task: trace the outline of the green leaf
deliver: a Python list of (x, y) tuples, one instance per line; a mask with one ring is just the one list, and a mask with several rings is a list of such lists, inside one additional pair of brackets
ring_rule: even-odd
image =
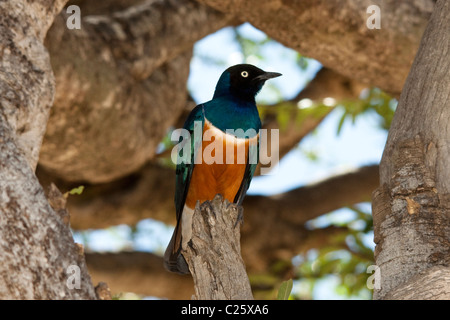
[(71, 189), (68, 193), (71, 195), (81, 195), (84, 189), (84, 186), (82, 185), (76, 188)]
[(293, 286), (293, 281), (294, 280), (290, 279), (286, 281), (283, 281), (281, 285), (280, 286), (278, 293), (277, 300), (288, 300)]
[(338, 125), (337, 131), (337, 135), (339, 135), (341, 131), (342, 127), (347, 116), (347, 115), (348, 114), (344, 113), (341, 118)]

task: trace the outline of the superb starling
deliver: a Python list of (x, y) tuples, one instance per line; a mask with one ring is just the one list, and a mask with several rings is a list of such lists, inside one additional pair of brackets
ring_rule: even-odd
[[(213, 99), (194, 108), (185, 122), (184, 127), (193, 137), (183, 142), (190, 144), (190, 152), (184, 154), (185, 159), (177, 164), (176, 171), (176, 179), (175, 202), (177, 224), (164, 256), (164, 264), (167, 270), (182, 274), (189, 274), (189, 268), (181, 252), (191, 238), (192, 227), (192, 217), (197, 201), (203, 202), (214, 198), (216, 194), (220, 194), (231, 203), (241, 204), (249, 186), (258, 162), (250, 160), (257, 158), (259, 150), (259, 131), (261, 127), (261, 123), (255, 101), (255, 97), (262, 88), (266, 80), (280, 76), (280, 73), (266, 72), (252, 65), (246, 64), (240, 64), (228, 68), (222, 74), (217, 83)], [(195, 137), (195, 131), (200, 127), (200, 137)], [(245, 149), (243, 156), (239, 158), (239, 149)], [(214, 141), (215, 147), (212, 153), (209, 147)], [(206, 139), (207, 132), (215, 138)], [(213, 161), (208, 161), (207, 156), (213, 157)]]

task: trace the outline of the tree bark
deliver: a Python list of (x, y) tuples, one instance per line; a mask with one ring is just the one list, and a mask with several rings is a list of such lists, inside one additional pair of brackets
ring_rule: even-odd
[(253, 298), (249, 281), (240, 252), (240, 228), (242, 207), (230, 203), (219, 195), (212, 200), (196, 206), (192, 221), (192, 238), (183, 252), (194, 281), (195, 291), (195, 299), (202, 300), (248, 300)]
[(81, 7), (82, 25), (80, 30), (71, 30), (65, 27), (67, 15), (64, 11), (57, 17), (47, 36), (46, 41), (56, 79), (56, 89), (55, 100), (41, 152), (39, 162), (49, 170), (68, 181), (87, 181), (93, 183), (104, 183), (127, 175), (137, 170), (156, 154), (158, 146), (185, 106), (187, 95), (186, 85), (193, 45), (196, 41), (228, 24), (230, 20), (226, 15), (192, 1), (183, 0), (159, 1), (144, 1), (121, 11), (98, 15), (88, 15), (89, 11)]
[[(397, 1), (375, 0), (371, 1), (361, 0), (330, 0), (326, 1), (308, 0), (299, 1), (259, 0), (196, 0), (220, 11), (234, 15), (267, 33), (270, 37), (299, 52), (304, 55), (320, 61), (323, 65), (351, 78), (380, 88), (394, 95), (400, 93), (419, 44), (421, 36), (434, 6), (434, 0), (407, 0)], [(381, 28), (370, 30), (365, 24), (370, 15), (366, 9), (371, 5), (379, 5), (381, 12)]]
[(450, 300), (450, 272), (449, 267), (435, 266), (419, 272), (407, 281), (389, 292), (383, 299), (396, 300)]
[(62, 7), (65, 1), (1, 1), (0, 6), (0, 44), (2, 55), (0, 62), (0, 250), (0, 299), (96, 299), (95, 293), (85, 265), (82, 248), (75, 245), (65, 215), (59, 206), (57, 212), (51, 207), (34, 173), (39, 151), (54, 93), (54, 81), (47, 53), (42, 43), (46, 32), (52, 22), (55, 15)]
[(1, 55), (0, 66), (0, 89), (1, 105), (0, 112), (3, 120), (8, 122), (13, 131), (17, 136), (16, 141), (17, 145), (21, 150), (31, 168), (35, 169), (38, 161), (40, 148), (42, 141), (49, 112), (53, 102), (54, 86), (53, 74), (50, 66), (48, 53), (42, 43), (46, 33), (54, 18), (64, 4), (64, 0), (58, 1), (36, 1), (31, 5), (24, 1), (3, 1), (0, 5), (0, 51)]
[[(450, 2), (443, 0), (438, 2), (423, 36), (421, 44), (402, 93), (391, 127), (380, 167), (380, 187), (373, 193), (373, 211), (376, 248), (375, 253), (376, 264), (380, 269), (381, 287), (374, 292), (374, 299), (393, 298), (397, 299), (438, 298), (448, 298), (450, 250), (450, 165), (448, 160), (450, 155), (450, 99), (450, 50), (450, 19)], [(432, 295), (424, 294), (423, 290), (428, 290), (431, 276), (439, 276), (431, 280), (437, 290)], [(399, 289), (414, 286), (415, 291)]]

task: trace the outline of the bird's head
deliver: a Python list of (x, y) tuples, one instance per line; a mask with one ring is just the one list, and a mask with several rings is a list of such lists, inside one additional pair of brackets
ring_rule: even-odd
[(214, 98), (225, 95), (232, 95), (241, 99), (250, 101), (254, 101), (256, 95), (262, 88), (266, 80), (280, 76), (280, 73), (264, 71), (250, 64), (239, 64), (228, 68), (222, 74), (218, 81), (214, 95)]

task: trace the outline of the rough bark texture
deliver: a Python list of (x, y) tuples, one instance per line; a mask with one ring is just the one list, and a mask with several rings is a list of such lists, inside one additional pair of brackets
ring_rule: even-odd
[(240, 221), (241, 207), (231, 204), (218, 195), (212, 200), (196, 206), (195, 212), (192, 219), (192, 232), (193, 236), (183, 254), (189, 266), (195, 284), (195, 295), (194, 299), (203, 300), (248, 300), (253, 298), (249, 281), (240, 252)]
[[(450, 166), (448, 161), (450, 153), (450, 98), (450, 35), (448, 31), (450, 27), (450, 3), (444, 0), (438, 2), (425, 32), (418, 52), (407, 80), (390, 130), (387, 143), (380, 167), (380, 186), (373, 194), (373, 209), (376, 247), (375, 258), (381, 272), (381, 288), (374, 293), (375, 299), (392, 298), (448, 298), (450, 250)], [(434, 290), (430, 291), (430, 278), (432, 274), (440, 275), (440, 279), (433, 279)], [(416, 291), (407, 290), (403, 292), (398, 288), (415, 286)], [(447, 294), (442, 292), (442, 288), (446, 288)]]
[[(223, 12), (234, 14), (242, 20), (248, 21), (273, 38), (307, 56), (314, 58), (323, 64), (347, 76), (365, 83), (376, 86), (394, 94), (400, 93), (419, 44), (421, 36), (434, 6), (434, 0), (325, 0), (321, 1), (313, 0), (296, 1), (262, 0), (196, 0)], [(381, 29), (367, 29), (366, 22), (370, 15), (365, 12), (370, 5), (378, 5), (381, 9)]]
[(167, 1), (145, 1), (118, 12), (100, 15), (86, 15), (82, 6), (82, 26), (80, 30), (71, 30), (65, 27), (67, 16), (63, 11), (57, 18), (46, 39), (56, 80), (56, 95), (40, 157), (40, 163), (55, 174), (69, 181), (87, 181), (95, 183), (107, 182), (134, 172), (155, 155), (158, 145), (184, 108), (187, 96), (186, 85), (189, 73), (189, 64), (194, 42), (227, 24), (230, 20), (225, 15), (191, 1), (173, 0)]
[(383, 299), (396, 300), (450, 300), (450, 272), (449, 268), (439, 266), (435, 266), (419, 272), (405, 283), (402, 284), (389, 292)]
[[(95, 295), (84, 261), (83, 252), (74, 244), (71, 232), (68, 225), (64, 224), (64, 219), (51, 208), (39, 183), (24, 157), (16, 146), (16, 142), (11, 133), (11, 129), (5, 126), (6, 120), (1, 116), (0, 121), (0, 179), (1, 183), (0, 206), (0, 299), (94, 299)], [(80, 289), (72, 288), (66, 285), (71, 275), (69, 266), (78, 266)]]
[(53, 101), (54, 83), (47, 52), (42, 43), (44, 36), (54, 17), (63, 5), (65, 1), (1, 1), (0, 6), (0, 41), (2, 56), (0, 63), (0, 233), (0, 299), (95, 299), (95, 293), (85, 266), (82, 248), (75, 245), (65, 215), (57, 215), (64, 211), (54, 192), (52, 198), (58, 213), (50, 205), (34, 173), (43, 134), (45, 130), (49, 110)]
[(46, 33), (52, 22), (55, 14), (59, 11), (66, 1), (36, 1), (31, 4), (26, 1), (1, 1), (0, 6), (0, 91), (1, 103), (0, 114), (9, 124), (13, 132), (17, 134), (17, 144), (22, 151), (31, 168), (35, 168), (37, 164), (41, 145), (50, 108), (53, 102), (54, 86), (53, 74), (50, 66), (48, 53), (42, 43)]

